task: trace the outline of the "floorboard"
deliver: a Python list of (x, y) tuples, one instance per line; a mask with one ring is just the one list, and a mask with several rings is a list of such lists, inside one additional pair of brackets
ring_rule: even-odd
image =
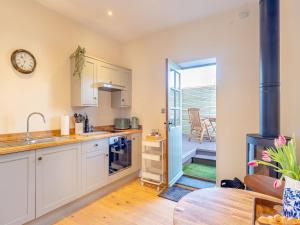
[(121, 188), (98, 200), (67, 217), (55, 224), (56, 225), (130, 225), (173, 225), (173, 211), (176, 205), (176, 203), (159, 197), (155, 187), (141, 186), (137, 180)]

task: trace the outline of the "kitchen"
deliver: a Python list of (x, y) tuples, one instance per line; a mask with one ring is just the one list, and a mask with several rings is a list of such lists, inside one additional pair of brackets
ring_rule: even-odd
[[(141, 136), (142, 130), (137, 118), (114, 118), (114, 126), (91, 126), (87, 115), (74, 114), (75, 128), (70, 128), (70, 116), (61, 116), (61, 130), (30, 132), (31, 118), (39, 117), (41, 124), (49, 119), (41, 112), (33, 112), (27, 116), (27, 132), (1, 135), (0, 142), (0, 166), (0, 178), (4, 185), (1, 185), (1, 209), (0, 224), (21, 224), (35, 219), (42, 220), (47, 220), (50, 212), (57, 210), (52, 215), (72, 206), (69, 205), (63, 208), (66, 204), (77, 205), (84, 199), (76, 200), (94, 192), (98, 198), (102, 194), (112, 190), (124, 182), (137, 177), (141, 166)], [(84, 65), (82, 70), (76, 77), (71, 72), (72, 106), (77, 108), (82, 107), (98, 107), (98, 88), (111, 94), (111, 107), (121, 108), (130, 107), (131, 101), (131, 71), (91, 57), (84, 56)], [(36, 60), (32, 54), (25, 50), (18, 50), (12, 53), (12, 61), (19, 72), (24, 74), (34, 72)], [(34, 62), (33, 66), (26, 66), (29, 62)], [(75, 58), (71, 57), (71, 61)]]
[[(7, 102), (2, 94), (1, 101), (6, 106), (1, 111), (1, 117), (7, 119), (1, 120), (0, 151), (0, 175), (1, 181), (0, 190), (0, 224), (6, 225), (21, 224), (31, 221), (36, 224), (53, 222), (62, 214), (66, 214), (70, 209), (84, 205), (112, 191), (131, 180), (136, 179), (141, 166), (141, 148), (142, 130), (136, 119), (131, 120), (131, 70), (118, 65), (118, 58), (117, 43), (104, 38), (61, 16), (52, 12), (35, 2), (5, 1), (5, 11), (0, 11), (3, 18), (23, 16), (28, 24), (32, 24), (31, 28), (14, 29), (17, 18), (5, 24), (8, 36), (2, 36), (2, 41), (6, 46), (1, 53), (5, 67), (1, 67), (1, 76), (8, 76), (5, 83), (1, 84), (1, 90), (11, 97), (11, 101)], [(71, 55), (76, 49), (79, 42), (88, 50), (84, 57), (85, 65), (81, 73), (74, 76), (74, 59)], [(75, 131), (75, 122), (73, 117), (75, 113), (88, 116), (89, 122), (88, 127), (93, 126), (93, 132), (83, 133), (85, 127), (81, 122), (81, 129)], [(28, 33), (35, 33), (42, 45), (37, 46)], [(39, 22), (33, 19), (37, 15), (39, 11), (44, 13)], [(59, 31), (62, 37), (57, 38), (51, 34)], [(27, 38), (21, 38), (20, 33), (24, 34)], [(88, 36), (92, 40), (84, 40)], [(107, 60), (102, 60), (101, 55)], [(105, 86), (110, 86), (105, 91)], [(14, 89), (15, 93), (10, 92)]]
[[(257, 0), (228, 0), (224, 3), (217, 0), (192, 0), (187, 4), (180, 1), (145, 1), (135, 0), (130, 4), (126, 1), (101, 0), (97, 1), (73, 0), (1, 0), (0, 15), (0, 94), (0, 225), (13, 225), (54, 224), (58, 225), (115, 224), (137, 225), (176, 224), (173, 219), (176, 203), (158, 196), (161, 189), (148, 185), (143, 185), (143, 158), (145, 139), (151, 132), (155, 135), (162, 134), (168, 145), (168, 110), (166, 57), (179, 64), (190, 61), (216, 57), (218, 64), (216, 71), (216, 104), (218, 108), (218, 123), (216, 185), (224, 179), (238, 178), (242, 180), (246, 174), (245, 133), (258, 130), (259, 118), (259, 9)], [(299, 30), (295, 28), (299, 22), (299, 0), (281, 1), (281, 49), (282, 109), (282, 132), (290, 137), (294, 133), (299, 141), (298, 117), (300, 110), (298, 99), (298, 77)], [(162, 165), (165, 173), (147, 174), (168, 185), (168, 165)], [(151, 155), (149, 150), (148, 160), (161, 163), (173, 158), (163, 154)], [(178, 207), (176, 213), (180, 217), (185, 212)], [(246, 210), (247, 219), (251, 219), (250, 210)], [(235, 103), (228, 107), (228, 99)], [(194, 213), (198, 220), (203, 218)], [(158, 147), (165, 147), (163, 141)], [(174, 161), (181, 162), (180, 156)], [(211, 220), (211, 224), (221, 224)], [(274, 0), (261, 0), (269, 2)]]

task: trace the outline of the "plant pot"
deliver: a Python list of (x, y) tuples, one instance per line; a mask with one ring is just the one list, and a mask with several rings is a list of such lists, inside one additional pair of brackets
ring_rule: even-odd
[(285, 176), (285, 187), (283, 197), (283, 215), (286, 217), (290, 217), (300, 219), (300, 181), (295, 180), (289, 177)]

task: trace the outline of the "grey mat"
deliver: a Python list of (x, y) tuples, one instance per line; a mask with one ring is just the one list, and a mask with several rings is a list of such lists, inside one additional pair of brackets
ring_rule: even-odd
[(175, 183), (178, 184), (194, 188), (198, 189), (209, 188), (215, 187), (215, 184), (210, 182), (205, 181), (197, 179), (191, 178), (187, 176), (183, 176)]
[(169, 200), (177, 202), (183, 197), (187, 194), (193, 191), (189, 190), (180, 187), (174, 186), (172, 187), (171, 187), (162, 191), (159, 195), (159, 197), (165, 198)]

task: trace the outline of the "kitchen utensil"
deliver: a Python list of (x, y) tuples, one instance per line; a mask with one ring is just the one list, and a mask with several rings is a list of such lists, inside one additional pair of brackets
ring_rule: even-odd
[(136, 117), (132, 117), (131, 122), (131, 128), (134, 129), (138, 129), (139, 127), (139, 119)]
[(130, 119), (128, 118), (116, 118), (114, 121), (114, 125), (115, 129), (129, 129), (130, 127)]

